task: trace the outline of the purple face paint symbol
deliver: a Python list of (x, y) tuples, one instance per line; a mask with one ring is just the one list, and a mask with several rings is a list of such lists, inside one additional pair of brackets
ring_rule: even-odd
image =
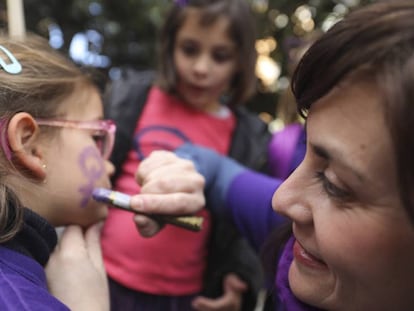
[(86, 184), (81, 186), (79, 190), (82, 196), (81, 207), (85, 207), (90, 199), (96, 182), (105, 174), (104, 162), (98, 150), (94, 147), (91, 146), (84, 149), (79, 156), (79, 165), (82, 172), (86, 178)]

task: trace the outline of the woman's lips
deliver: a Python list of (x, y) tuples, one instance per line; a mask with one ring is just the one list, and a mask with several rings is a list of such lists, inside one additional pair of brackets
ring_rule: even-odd
[(327, 265), (320, 259), (319, 259), (308, 252), (306, 251), (298, 241), (295, 241), (293, 248), (293, 252), (295, 259), (296, 260), (303, 265), (311, 268), (322, 269), (326, 270), (327, 269)]

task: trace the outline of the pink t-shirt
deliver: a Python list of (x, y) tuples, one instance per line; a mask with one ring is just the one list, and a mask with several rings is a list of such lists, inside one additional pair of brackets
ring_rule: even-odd
[[(194, 294), (201, 291), (203, 280), (203, 276), (206, 266), (208, 237), (210, 233), (210, 218), (208, 210), (204, 209), (198, 214), (204, 216), (203, 229), (199, 233), (168, 225), (159, 234), (151, 238), (144, 238), (140, 236), (136, 229), (131, 213), (111, 208), (105, 224), (101, 238), (105, 265), (109, 276), (118, 282), (129, 288), (147, 293), (172, 296)], [(122, 173), (114, 188), (120, 191), (130, 194), (139, 193), (139, 187), (134, 178), (134, 174), (141, 159), (156, 149), (174, 149), (185, 141), (190, 141), (197, 144), (212, 148), (222, 154), (228, 153), (235, 124), (235, 116), (231, 113), (224, 117), (213, 116), (190, 108), (184, 105), (176, 98), (168, 95), (154, 86), (150, 91), (147, 102), (136, 128), (134, 138), (134, 147), (128, 154), (127, 159), (122, 168)]]

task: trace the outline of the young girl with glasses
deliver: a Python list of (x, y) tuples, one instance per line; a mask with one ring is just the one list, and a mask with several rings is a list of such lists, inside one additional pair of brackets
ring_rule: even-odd
[[(0, 233), (0, 304), (2, 310), (109, 310), (109, 303), (107, 279), (101, 256), (99, 240), (100, 235), (99, 222), (106, 218), (108, 211), (107, 205), (92, 200), (91, 194), (95, 187), (109, 188), (113, 165), (107, 160), (112, 150), (115, 126), (111, 120), (102, 120), (103, 110), (100, 93), (92, 80), (65, 58), (49, 47), (47, 41), (31, 36), (20, 40), (0, 37)], [(162, 207), (170, 194), (183, 202), (188, 201), (202, 205), (201, 192), (191, 193), (176, 183), (160, 191), (158, 175), (165, 176), (165, 171), (174, 172), (167, 161), (153, 161), (149, 159), (147, 163), (151, 169), (139, 175), (145, 189), (139, 198), (132, 197), (131, 206), (142, 210), (151, 206)], [(137, 228), (147, 235), (150, 228), (157, 228), (155, 223), (140, 215), (137, 219)], [(54, 227), (68, 226), (59, 243)], [(195, 185), (203, 182), (200, 176), (192, 181)]]

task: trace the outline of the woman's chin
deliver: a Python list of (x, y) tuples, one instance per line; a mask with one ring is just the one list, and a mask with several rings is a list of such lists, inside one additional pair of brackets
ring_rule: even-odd
[(296, 298), (309, 305), (326, 309), (326, 305), (323, 305), (331, 295), (334, 288), (334, 284), (332, 276), (324, 271), (324, 273), (316, 273), (322, 271), (308, 271), (294, 260), (289, 270), (289, 284), (292, 291)]

